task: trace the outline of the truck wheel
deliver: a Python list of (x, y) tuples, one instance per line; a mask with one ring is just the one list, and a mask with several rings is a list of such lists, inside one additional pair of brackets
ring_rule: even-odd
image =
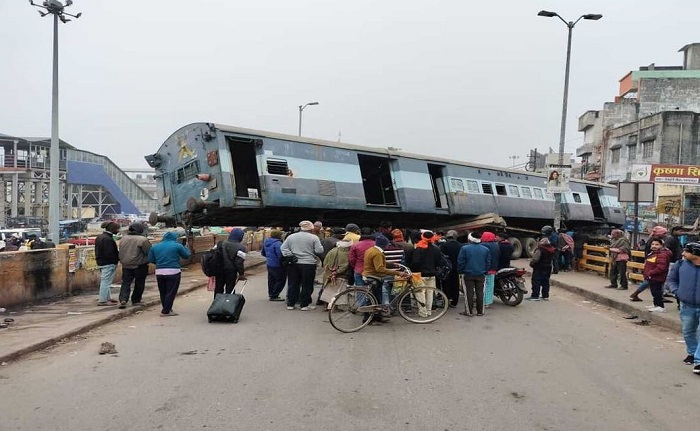
[(533, 238), (523, 238), (521, 241), (523, 245), (524, 252), (526, 257), (531, 258), (533, 257), (534, 253), (536, 250), (538, 245), (536, 240)]
[(513, 245), (514, 249), (514, 250), (511, 256), (511, 259), (518, 259), (522, 256), (523, 248), (522, 244), (518, 238), (514, 237), (511, 237), (507, 240)]

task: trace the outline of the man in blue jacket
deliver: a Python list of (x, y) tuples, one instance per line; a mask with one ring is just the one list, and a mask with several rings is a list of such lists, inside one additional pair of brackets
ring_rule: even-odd
[(686, 245), (682, 253), (683, 259), (672, 266), (667, 279), (667, 283), (672, 293), (676, 295), (680, 303), (680, 317), (682, 325), (682, 331), (685, 341), (688, 356), (684, 360), (684, 364), (694, 365), (693, 372), (700, 375), (700, 254), (700, 242), (691, 242)]
[(157, 266), (155, 272), (162, 306), (161, 317), (175, 316), (178, 314), (172, 311), (172, 307), (180, 285), (181, 275), (180, 259), (190, 259), (190, 251), (178, 241), (179, 234), (173, 231), (169, 231), (164, 234), (161, 242), (154, 245), (150, 248), (148, 255), (149, 262), (153, 263)]
[(468, 243), (461, 248), (457, 260), (457, 270), (463, 277), (466, 298), (465, 305), (465, 311), (459, 314), (470, 316), (474, 315), (474, 297), (476, 294), (476, 308), (477, 316), (484, 316), (484, 286), (485, 276), (491, 263), (490, 253), (489, 249), (481, 245), (481, 236), (475, 233), (471, 233), (468, 237)]
[(262, 257), (266, 257), (266, 261), (268, 277), (268, 296), (270, 301), (283, 301), (284, 299), (279, 296), (284, 288), (286, 282), (287, 276), (286, 268), (281, 263), (282, 254), (281, 250), (282, 240), (282, 231), (273, 229), (270, 233), (270, 237), (265, 240), (261, 253)]

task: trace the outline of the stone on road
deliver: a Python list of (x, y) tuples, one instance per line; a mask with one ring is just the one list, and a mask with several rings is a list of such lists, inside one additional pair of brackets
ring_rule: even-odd
[[(177, 317), (159, 318), (157, 306), (1, 368), (0, 430), (9, 430), (342, 430), (682, 430), (700, 421), (697, 398), (700, 379), (681, 363), (685, 352), (677, 334), (634, 325), (610, 311), (555, 288), (550, 302), (524, 303), (514, 308), (495, 303), (484, 317), (463, 317), (454, 309), (433, 325), (415, 325), (395, 316), (389, 324), (368, 327), (351, 335), (333, 330), (324, 311), (287, 311), (283, 302), (268, 302), (265, 272), (250, 277), (245, 292), (247, 301), (239, 324), (208, 323), (205, 313), (213, 295), (204, 289), (176, 298)], [(100, 344), (106, 340), (118, 346), (118, 354), (98, 355)]]

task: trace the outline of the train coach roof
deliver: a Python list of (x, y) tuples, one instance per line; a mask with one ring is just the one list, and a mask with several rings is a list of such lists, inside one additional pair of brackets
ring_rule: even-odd
[[(448, 164), (454, 164), (484, 169), (494, 170), (516, 174), (523, 175), (523, 171), (508, 168), (478, 164), (477, 163), (431, 156), (429, 158), (425, 155), (401, 151), (390, 150), (387, 148), (363, 146), (345, 143), (278, 133), (212, 123), (194, 123), (182, 128), (182, 129), (206, 125), (226, 133), (232, 133), (256, 136), (288, 141), (308, 143), (318, 145), (335, 148), (339, 148), (362, 152), (380, 154), (390, 156), (399, 156), (413, 159), (426, 160)], [(608, 184), (592, 182), (585, 180), (573, 179), (570, 181), (598, 186), (615, 187)], [(532, 172), (524, 172), (527, 175), (546, 178), (548, 175)]]

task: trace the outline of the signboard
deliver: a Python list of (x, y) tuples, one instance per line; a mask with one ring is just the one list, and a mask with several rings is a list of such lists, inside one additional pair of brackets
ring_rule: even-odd
[(618, 182), (618, 202), (634, 202), (638, 204), (640, 202), (655, 202), (654, 195), (655, 184), (652, 182)]
[(547, 177), (547, 193), (564, 193), (569, 191), (569, 181), (571, 170), (571, 164), (565, 164), (559, 165), (557, 164), (551, 164), (548, 166)]
[(631, 177), (632, 181), (648, 181), (658, 183), (685, 185), (683, 184), (695, 185), (700, 184), (700, 166), (694, 165), (677, 165), (655, 164), (649, 165), (633, 165)]
[[(627, 232), (629, 232), (633, 231), (634, 224), (634, 220), (630, 219), (626, 219), (625, 222), (623, 230)], [(637, 231), (638, 233), (642, 233), (644, 231), (643, 226), (641, 220), (637, 220)]]

